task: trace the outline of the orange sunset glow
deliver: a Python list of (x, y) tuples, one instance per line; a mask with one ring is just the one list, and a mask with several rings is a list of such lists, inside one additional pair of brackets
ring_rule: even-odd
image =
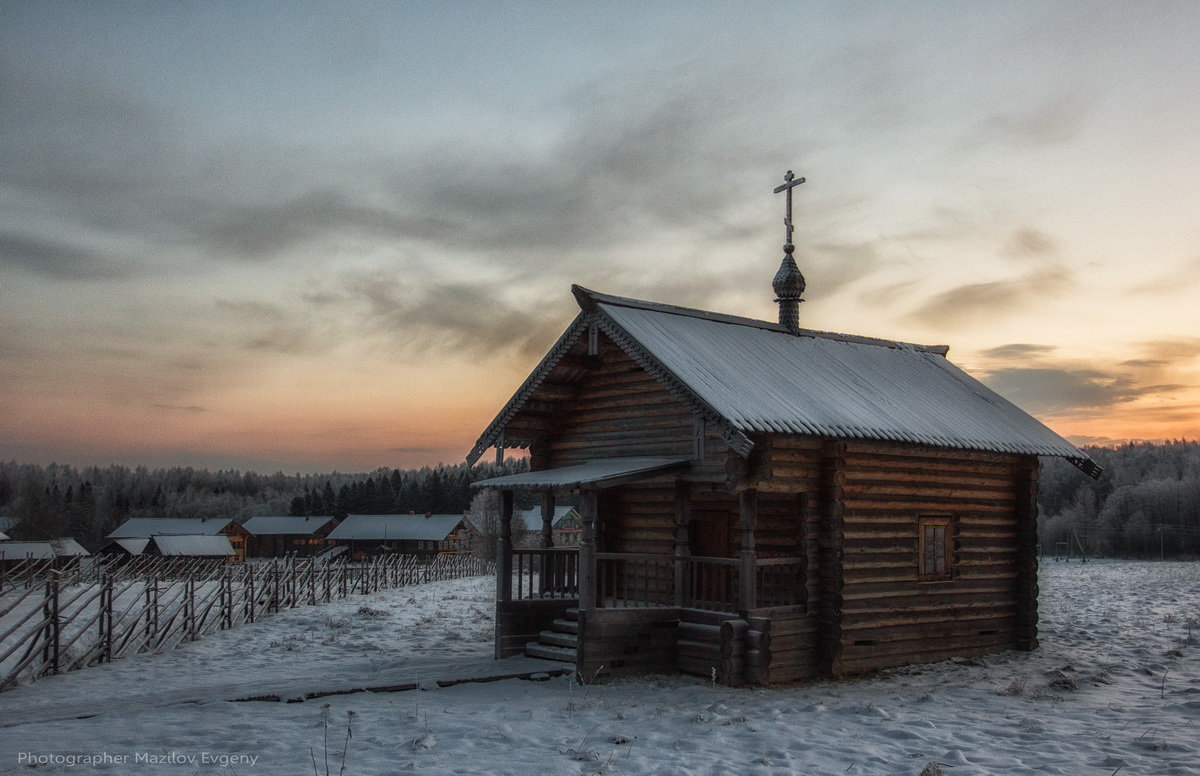
[(771, 280), (781, 258), (783, 201), (771, 192), (789, 168), (808, 178), (795, 192), (795, 256), (808, 281), (801, 326), (951, 347), (949, 358), (1077, 444), (1200, 438), (1200, 140), (1199, 6), (1191, 3), (1014, 4), (991, 6), (723, 3), (565, 6), (412, 3), (327, 9), (250, 4), (243, 7), (6, 4), (0, 20), (0, 458), (32, 463), (184, 465), (269, 471), (351, 471), (460, 462), (480, 432), (577, 313), (570, 283), (616, 294), (773, 320)]

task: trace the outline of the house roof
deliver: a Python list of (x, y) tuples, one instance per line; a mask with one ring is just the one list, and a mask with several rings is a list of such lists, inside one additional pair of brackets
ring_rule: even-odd
[(236, 555), (226, 535), (154, 535), (151, 540), (161, 555), (166, 556), (209, 557), (224, 557)]
[(8, 531), (20, 523), (18, 518), (11, 516), (0, 516), (0, 531)]
[(328, 538), (332, 540), (360, 540), (371, 541), (426, 540), (442, 541), (449, 535), (463, 518), (461, 514), (444, 514), (428, 515), (403, 514), (399, 515), (350, 515), (329, 534)]
[(10, 537), (2, 531), (0, 531), (0, 541), (6, 541), (10, 539)]
[(249, 519), (241, 526), (249, 533), (256, 536), (269, 535), (310, 535), (321, 529), (333, 521), (334, 517), (274, 516), (257, 516)]
[[(514, 525), (527, 531), (540, 532), (542, 528), (542, 511), (539, 506), (519, 512), (514, 515)], [(553, 527), (557, 527), (564, 518), (576, 509), (570, 505), (559, 505), (554, 508), (551, 523)]]
[(70, 537), (56, 539), (51, 541), (56, 556), (63, 557), (89, 556), (91, 553), (74, 539)]
[[(474, 482), (471, 487), (528, 488), (573, 488), (585, 484), (601, 487), (611, 486), (644, 476), (654, 476), (663, 471), (681, 467), (689, 463), (688, 459), (653, 457), (629, 457), (600, 459), (579, 464), (503, 476)], [(539, 513), (537, 524), (539, 531), (541, 522)]]
[(111, 541), (109, 546), (114, 544), (123, 549), (131, 555), (141, 555), (145, 550), (150, 541), (150, 538), (119, 538)]
[(157, 535), (217, 535), (233, 521), (227, 518), (130, 518), (107, 536), (108, 539), (124, 538), (146, 538)]
[(528, 441), (506, 437), (504, 428), (593, 324), (679, 399), (716, 428), (733, 449), (746, 456), (753, 447), (752, 433), (775, 433), (902, 442), (961, 449), (1065, 457), (1095, 477), (1100, 469), (1085, 453), (945, 359), (948, 348), (808, 330), (791, 335), (781, 324), (601, 294), (574, 286), (581, 313), (479, 439), (467, 460), (474, 461), (491, 445), (527, 446)]
[(53, 545), (49, 542), (6, 541), (0, 544), (0, 560), (22, 560), (28, 558), (36, 560), (52, 559), (56, 556)]
[(88, 551), (72, 538), (63, 538), (46, 541), (8, 541), (0, 542), (0, 559), (8, 560), (30, 558), (41, 560), (58, 557), (70, 557), (91, 555)]

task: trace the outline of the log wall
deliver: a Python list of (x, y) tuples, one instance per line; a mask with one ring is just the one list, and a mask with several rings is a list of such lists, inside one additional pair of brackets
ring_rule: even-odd
[(609, 677), (652, 672), (669, 672), (675, 667), (679, 617), (677, 608), (656, 609), (590, 609), (579, 613), (579, 622), (577, 670), (582, 681), (591, 682)]
[[(1027, 479), (1028, 457), (849, 442), (844, 447), (843, 525), (840, 591), (833, 594), (840, 607), (839, 637), (829, 669), (833, 675), (856, 673), (886, 667), (1010, 649), (1030, 642), (1030, 591), (1020, 601), (1021, 575), (1029, 574), (1029, 531), (1032, 527)], [(944, 581), (921, 581), (918, 572), (918, 519), (926, 514), (952, 517), (952, 577)], [(1020, 486), (1020, 473), (1025, 472), (1026, 485)]]

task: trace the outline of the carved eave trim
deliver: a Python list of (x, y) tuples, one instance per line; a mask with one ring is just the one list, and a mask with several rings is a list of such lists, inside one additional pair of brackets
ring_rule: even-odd
[(704, 400), (639, 342), (597, 306), (593, 306), (595, 322), (602, 331), (640, 366), (652, 376), (677, 399), (712, 426), (726, 443), (740, 456), (748, 457), (754, 446), (754, 442)]
[(465, 460), (472, 465), (490, 448), (498, 444), (514, 447), (526, 447), (525, 443), (513, 444), (504, 441), (504, 429), (543, 383), (552, 371), (586, 332), (592, 316), (581, 312), (517, 390), (476, 442)]

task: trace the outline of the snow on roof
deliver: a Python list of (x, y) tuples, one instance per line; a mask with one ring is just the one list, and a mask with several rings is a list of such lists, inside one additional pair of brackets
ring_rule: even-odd
[[(529, 531), (541, 532), (542, 528), (542, 511), (539, 506), (519, 512), (514, 515), (514, 526)], [(562, 519), (575, 510), (575, 507), (568, 505), (561, 505), (554, 508), (551, 522), (552, 526), (557, 526)]]
[[(642, 475), (652, 476), (662, 470), (686, 465), (689, 459), (653, 457), (627, 457), (602, 459), (561, 467), (498, 477), (472, 483), (472, 487), (533, 488), (570, 488), (585, 484), (600, 486), (617, 484)], [(540, 516), (537, 523), (540, 530)]]
[(10, 537), (2, 531), (0, 531), (0, 541), (6, 541), (10, 539)]
[(350, 515), (329, 534), (328, 538), (332, 540), (375, 540), (382, 541), (405, 540), (444, 540), (464, 517), (458, 514), (438, 514), (434, 515), (412, 514), (401, 515)]
[(91, 553), (88, 551), (74, 539), (70, 537), (56, 539), (51, 542), (54, 549), (56, 556), (63, 557), (89, 556)]
[(49, 542), (8, 541), (0, 543), (0, 560), (23, 560), (27, 558), (38, 560), (52, 559), (56, 557), (53, 545)]
[(150, 538), (120, 538), (112, 540), (112, 544), (115, 544), (123, 549), (131, 555), (141, 555), (145, 550), (150, 541)]
[(123, 538), (146, 538), (157, 535), (217, 535), (232, 522), (229, 518), (130, 518), (105, 537), (110, 539)]
[(962, 449), (1065, 457), (1091, 473), (1099, 468), (1079, 449), (948, 361), (945, 348), (805, 330), (793, 336), (780, 324), (600, 294), (577, 287), (573, 289), (584, 312), (547, 356), (476, 444), (472, 457), (495, 442), (506, 424), (585, 329), (581, 322), (592, 322), (692, 409), (719, 424), (729, 444), (745, 455), (754, 447), (747, 434), (757, 432), (893, 441)]
[(259, 516), (250, 518), (241, 526), (249, 533), (256, 536), (269, 535), (311, 535), (325, 526), (332, 521), (334, 517), (274, 516)]
[(155, 535), (151, 539), (160, 554), (164, 556), (212, 557), (232, 556), (236, 554), (227, 537), (223, 535)]

